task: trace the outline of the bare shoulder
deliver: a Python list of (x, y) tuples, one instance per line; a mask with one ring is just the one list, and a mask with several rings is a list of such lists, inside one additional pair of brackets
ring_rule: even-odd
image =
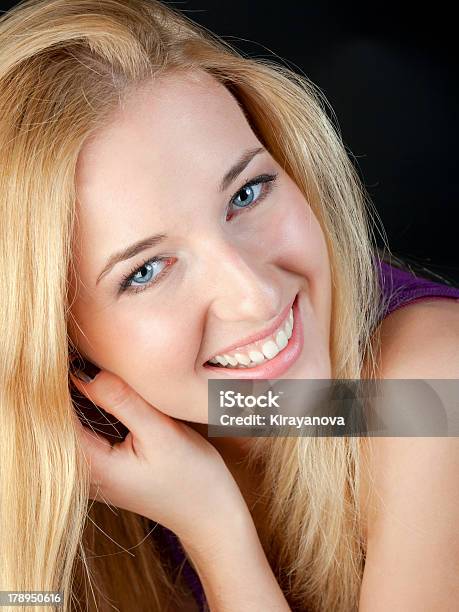
[[(381, 348), (378, 361), (379, 376), (384, 379), (408, 379), (412, 378), (435, 379), (450, 378), (459, 380), (459, 302), (454, 299), (435, 299), (433, 300), (424, 300), (410, 304), (395, 311), (383, 320), (378, 329)], [(396, 446), (397, 438), (375, 438), (373, 443), (381, 446), (380, 455), (385, 452), (389, 453), (391, 444)], [(366, 497), (368, 492), (368, 481), (363, 475), (362, 482), (362, 497)], [(368, 371), (365, 367), (361, 377), (366, 378)], [(366, 511), (362, 512), (366, 520)]]
[[(411, 611), (422, 609), (437, 610), (453, 610), (459, 598), (459, 585), (457, 578), (459, 563), (459, 492), (459, 437), (411, 437), (387, 438), (381, 437), (368, 439), (371, 454), (365, 453), (365, 468), (362, 475), (361, 501), (362, 517), (365, 526), (367, 551), (359, 611), (376, 612), (393, 608)], [(382, 378), (459, 378), (459, 303), (453, 299), (425, 300), (408, 305), (389, 315), (380, 325), (381, 343), (381, 366), (380, 373)]]
[(392, 609), (414, 612), (418, 610), (454, 610), (459, 600), (459, 583), (457, 576), (459, 565), (459, 489), (458, 485), (459, 467), (459, 437), (428, 437), (402, 438), (374, 438), (370, 488), (367, 509), (366, 559), (361, 589), (359, 612), (381, 612)]
[(459, 378), (459, 301), (455, 299), (427, 299), (404, 306), (393, 312), (382, 321), (379, 328), (381, 347), (380, 365), (382, 378)]

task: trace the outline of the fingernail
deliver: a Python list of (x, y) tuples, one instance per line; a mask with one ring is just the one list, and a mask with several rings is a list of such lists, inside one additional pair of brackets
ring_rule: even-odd
[(73, 372), (75, 376), (84, 382), (88, 383), (92, 382), (101, 370), (96, 366), (93, 363), (85, 361), (83, 368), (75, 368)]

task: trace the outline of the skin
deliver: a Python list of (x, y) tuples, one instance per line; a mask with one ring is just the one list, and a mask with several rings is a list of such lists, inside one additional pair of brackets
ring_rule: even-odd
[[(331, 285), (328, 254), (323, 232), (309, 205), (295, 183), (267, 151), (256, 156), (224, 193), (217, 191), (221, 178), (246, 149), (261, 146), (233, 96), (214, 78), (202, 72), (168, 75), (135, 93), (108, 128), (102, 129), (83, 146), (77, 165), (77, 228), (74, 247), (75, 270), (81, 283), (72, 282), (72, 302), (69, 334), (83, 356), (103, 369), (117, 374), (148, 402), (166, 414), (193, 423), (207, 423), (207, 380), (220, 375), (203, 367), (204, 362), (225, 347), (249, 335), (266, 329), (301, 290), (304, 300), (305, 346), (298, 360), (281, 378), (330, 378), (329, 339), (331, 304)], [(231, 201), (248, 180), (265, 173), (279, 173), (273, 192), (251, 210), (238, 209)], [(169, 235), (165, 241), (116, 266), (96, 286), (96, 279), (112, 253), (156, 232)], [(165, 270), (164, 276), (141, 292), (116, 295), (122, 277), (152, 256), (170, 256), (172, 264), (158, 263), (152, 272), (143, 269), (133, 282), (138, 289)]]
[[(175, 531), (197, 568), (211, 610), (252, 612), (255, 600), (259, 610), (290, 610), (262, 550), (256, 528), (240, 490), (255, 490), (254, 482), (231, 465), (238, 454), (237, 439), (207, 439), (185, 423), (199, 429), (207, 420), (207, 379), (220, 376), (202, 367), (205, 360), (225, 346), (266, 327), (300, 290), (302, 294), (305, 346), (299, 358), (285, 374), (284, 378), (330, 378), (329, 339), (331, 292), (328, 254), (320, 227), (301, 191), (269, 154), (258, 155), (223, 195), (218, 193), (219, 180), (244, 150), (260, 144), (233, 98), (223, 87), (206, 75), (173, 76), (137, 92), (109, 128), (100, 131), (84, 146), (77, 169), (78, 227), (75, 237), (75, 270), (81, 283), (71, 280), (73, 296), (69, 333), (82, 354), (103, 370), (88, 386), (72, 376), (75, 386), (129, 427), (127, 439), (113, 448), (74, 419), (91, 466), (92, 498), (142, 514)], [(361, 612), (399, 608), (407, 610), (452, 610), (457, 600), (457, 495), (458, 446), (454, 438), (418, 438), (408, 445), (404, 439), (375, 439), (372, 491), (362, 482), (370, 518), (367, 525), (368, 552), (359, 608)], [(382, 325), (382, 378), (458, 378), (459, 313), (456, 303), (441, 304), (414, 304), (386, 318)], [(165, 254), (174, 259), (168, 275), (141, 293), (116, 297), (116, 285), (123, 273), (142, 263), (144, 257)], [(233, 195), (254, 175), (278, 172), (276, 188), (260, 205), (227, 221), (226, 209)], [(169, 233), (168, 241), (115, 268), (96, 288), (95, 281), (111, 253), (153, 233)]]

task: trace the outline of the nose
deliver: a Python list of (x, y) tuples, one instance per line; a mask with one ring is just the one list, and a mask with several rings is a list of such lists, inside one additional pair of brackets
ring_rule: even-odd
[(256, 256), (256, 249), (250, 254), (223, 240), (218, 247), (214, 244), (211, 255), (206, 258), (206, 285), (212, 287), (212, 303), (209, 307), (214, 316), (222, 320), (235, 322), (240, 321), (269, 322), (277, 316), (283, 307), (282, 300), (283, 293), (282, 288), (274, 272), (273, 266), (266, 262), (261, 262)]

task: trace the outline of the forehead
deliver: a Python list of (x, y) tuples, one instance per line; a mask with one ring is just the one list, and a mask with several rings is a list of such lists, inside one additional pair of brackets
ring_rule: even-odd
[(106, 200), (112, 190), (118, 193), (135, 182), (140, 191), (153, 177), (157, 187), (161, 188), (161, 177), (169, 178), (173, 173), (183, 176), (191, 169), (196, 177), (202, 169), (207, 175), (213, 170), (221, 172), (221, 161), (225, 164), (239, 154), (245, 143), (256, 142), (242, 111), (229, 91), (217, 79), (201, 71), (166, 75), (131, 93), (108, 126), (95, 133), (83, 146), (78, 159), (76, 177), (79, 199), (84, 200), (99, 198), (101, 189)]
[(78, 220), (75, 228), (74, 247), (78, 252), (78, 264), (81, 273), (92, 276), (111, 252), (154, 233), (178, 234), (191, 226), (196, 217), (196, 205), (213, 199), (222, 176), (246, 148), (259, 144), (235, 98), (218, 80), (208, 74), (195, 72), (165, 75), (131, 94), (111, 121), (88, 139), (80, 152), (76, 170), (76, 209)]

